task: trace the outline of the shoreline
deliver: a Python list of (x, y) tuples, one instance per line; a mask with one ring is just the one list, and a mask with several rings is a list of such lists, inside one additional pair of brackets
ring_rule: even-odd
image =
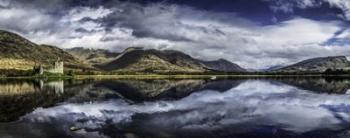
[(83, 79), (214, 79), (224, 79), (245, 78), (295, 78), (316, 77), (323, 77), (327, 78), (328, 77), (333, 78), (331, 77), (340, 78), (350, 78), (350, 74), (338, 75), (331, 75), (315, 74), (311, 74), (309, 75), (85, 75), (65, 76), (49, 76), (45, 77), (39, 76), (41, 77), (35, 76), (28, 76), (8, 77), (0, 77), (0, 79), (78, 79), (76, 80)]

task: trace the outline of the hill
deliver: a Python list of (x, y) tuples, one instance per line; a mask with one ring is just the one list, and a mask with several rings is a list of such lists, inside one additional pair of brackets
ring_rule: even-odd
[(272, 70), (275, 72), (323, 72), (327, 70), (328, 69), (336, 70), (337, 69), (347, 69), (350, 67), (350, 63), (345, 56), (335, 56), (331, 57), (321, 57), (309, 59), (302, 61), (292, 65), (280, 68), (276, 70)]
[(98, 49), (93, 49), (75, 48), (64, 50), (54, 46), (46, 45), (38, 45), (17, 34), (0, 30), (0, 69), (30, 70), (35, 65), (41, 64), (45, 67), (50, 66), (55, 61), (59, 59), (63, 61), (66, 68), (75, 69), (81, 69), (85, 68), (101, 71), (142, 72), (171, 73), (182, 72), (206, 72), (210, 71), (229, 72), (246, 72), (246, 70), (235, 64), (223, 59), (212, 61), (204, 61), (196, 59), (182, 52), (173, 50), (164, 50), (146, 49), (134, 47), (129, 48), (120, 53), (111, 52), (106, 50)]
[(26, 70), (31, 69), (36, 64), (41, 64), (45, 66), (49, 65), (53, 62), (59, 59), (64, 60), (66, 67), (74, 68), (81, 65), (75, 57), (61, 49), (54, 46), (46, 45), (39, 45), (32, 42), (14, 33), (6, 31), (0, 30), (0, 69), (11, 69)]
[(207, 70), (202, 67), (198, 61), (189, 56), (176, 51), (160, 51), (152, 49), (148, 50), (139, 49), (135, 48), (128, 48), (123, 52), (114, 60), (106, 64), (99, 65), (99, 68), (104, 70), (111, 71), (117, 70), (120, 71), (144, 72), (203, 72)]
[(89, 49), (81, 47), (74, 47), (76, 48), (67, 49), (65, 50), (69, 53), (74, 56), (81, 61), (92, 65), (97, 64), (101, 64), (110, 62), (116, 58), (119, 54), (119, 53), (110, 52), (110, 51), (102, 49)]
[(105, 70), (112, 71), (124, 71), (147, 72), (201, 72), (212, 71), (235, 72), (245, 72), (246, 70), (235, 64), (225, 60), (209, 61), (202, 61), (194, 58), (182, 52), (173, 50), (166, 50), (160, 51), (162, 50), (149, 49), (145, 50), (141, 48), (128, 48), (123, 52), (119, 54), (117, 58), (110, 62), (105, 64), (98, 65), (98, 68)]
[(224, 59), (218, 59), (220, 60), (210, 61), (202, 61), (202, 64), (206, 66), (205, 67), (211, 70), (217, 71), (228, 72), (247, 72), (247, 69), (245, 69), (236, 64), (233, 63)]

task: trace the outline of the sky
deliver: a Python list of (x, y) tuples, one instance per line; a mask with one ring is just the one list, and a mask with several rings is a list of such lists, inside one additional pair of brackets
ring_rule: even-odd
[(49, 0), (0, 0), (0, 29), (15, 32), (36, 43), (53, 45), (63, 48), (79, 47), (105, 49), (120, 52), (128, 47), (143, 47), (147, 49), (155, 49), (164, 50), (169, 49), (178, 50), (197, 58), (204, 60), (214, 60), (223, 58), (238, 64), (244, 68), (257, 69), (264, 69), (275, 66), (291, 64), (309, 58), (331, 56), (345, 56), (350, 57), (350, 0)]

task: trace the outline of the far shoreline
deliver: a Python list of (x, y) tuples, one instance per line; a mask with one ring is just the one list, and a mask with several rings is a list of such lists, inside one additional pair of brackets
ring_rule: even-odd
[(6, 80), (7, 79), (73, 79), (77, 80), (88, 79), (209, 79), (213, 80), (220, 79), (226, 79), (253, 78), (251, 79), (258, 78), (310, 78), (314, 77), (321, 78), (350, 78), (350, 74), (335, 75), (313, 74), (293, 75), (289, 74), (289, 75), (284, 74), (278, 75), (252, 75), (247, 74), (243, 75), (224, 75), (220, 74), (216, 75), (215, 74), (211, 75), (167, 75), (147, 74), (143, 75), (137, 74), (139, 75), (85, 75), (63, 76), (48, 76), (44, 77), (40, 76), (41, 77), (35, 76), (22, 76), (10, 77), (4, 76), (0, 77), (0, 79)]

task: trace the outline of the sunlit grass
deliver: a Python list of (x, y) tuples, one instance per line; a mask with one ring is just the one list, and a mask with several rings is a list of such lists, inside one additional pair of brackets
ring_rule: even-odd
[(0, 60), (0, 69), (8, 69), (25, 70), (32, 69), (32, 68), (35, 63), (32, 61), (30, 61), (22, 59), (15, 59), (9, 58), (5, 58)]

